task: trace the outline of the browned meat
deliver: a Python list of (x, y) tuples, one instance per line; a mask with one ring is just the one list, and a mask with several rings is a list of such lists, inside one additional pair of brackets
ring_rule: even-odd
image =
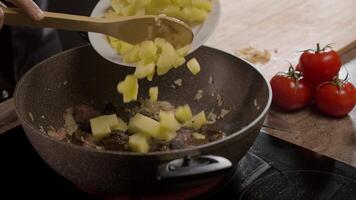
[(195, 132), (194, 130), (186, 128), (181, 128), (177, 133), (177, 137), (171, 141), (170, 145), (168, 146), (172, 149), (181, 149), (204, 144), (208, 143), (208, 140), (206, 139), (198, 139), (194, 138), (192, 134)]
[(89, 120), (98, 116), (102, 114), (96, 109), (92, 106), (84, 104), (81, 104), (74, 107), (74, 118), (77, 123), (80, 124), (80, 129), (87, 131), (90, 131), (90, 124)]
[(129, 138), (130, 137), (126, 134), (122, 132), (118, 131), (115, 131), (111, 133), (109, 137), (103, 139), (102, 142), (103, 145), (106, 150), (123, 151), (127, 150), (127, 145)]
[(49, 136), (53, 138), (61, 141), (66, 140), (66, 137), (67, 133), (65, 129), (63, 128), (61, 128), (57, 130), (51, 130), (47, 131), (47, 133)]
[(207, 125), (203, 127), (203, 131), (207, 137), (208, 141), (211, 142), (219, 140), (225, 137), (225, 133), (220, 131), (217, 131), (217, 129), (211, 126)]
[(96, 148), (93, 137), (91, 133), (79, 130), (73, 134), (71, 142), (75, 144), (80, 145), (86, 147), (92, 148)]

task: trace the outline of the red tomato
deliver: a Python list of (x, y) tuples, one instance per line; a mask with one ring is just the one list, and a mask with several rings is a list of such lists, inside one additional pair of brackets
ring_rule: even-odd
[(319, 44), (317, 44), (317, 50), (308, 50), (303, 52), (300, 58), (300, 63), (301, 71), (303, 72), (303, 76), (308, 83), (310, 83), (310, 85), (314, 90), (320, 84), (324, 82), (331, 81), (338, 73), (340, 69), (341, 65), (341, 60), (338, 54), (328, 46), (322, 49), (321, 50)]
[(296, 71), (302, 72), (301, 65), (298, 63), (295, 68)]
[(332, 116), (340, 117), (348, 114), (354, 107), (356, 103), (356, 90), (352, 83), (348, 82), (343, 83), (339, 84), (332, 82), (327, 82), (322, 84), (318, 87), (316, 91), (315, 98), (316, 106), (323, 112)]
[(311, 98), (311, 91), (303, 79), (298, 80), (300, 77), (295, 76), (295, 72), (293, 68), (289, 70), (288, 74), (278, 74), (273, 77), (270, 82), (272, 88), (273, 96), (273, 102), (277, 105), (284, 109), (291, 111), (300, 109), (307, 105)]

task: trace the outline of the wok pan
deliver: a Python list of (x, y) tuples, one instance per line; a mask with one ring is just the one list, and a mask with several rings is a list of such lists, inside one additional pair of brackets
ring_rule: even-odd
[[(169, 101), (174, 105), (189, 104), (194, 113), (204, 110), (208, 113), (213, 108), (217, 114), (222, 108), (232, 110), (224, 119), (218, 121), (215, 126), (221, 130), (227, 132), (227, 137), (218, 141), (188, 149), (143, 154), (128, 152), (103, 151), (84, 148), (56, 140), (49, 137), (40, 131), (51, 126), (58, 128), (62, 127), (64, 123), (62, 114), (66, 108), (82, 103), (89, 103), (101, 108), (111, 101), (122, 105), (122, 97), (116, 91), (116, 86), (119, 81), (124, 79), (125, 75), (133, 72), (134, 68), (120, 67), (105, 60), (95, 53), (91, 46), (83, 46), (59, 54), (40, 63), (24, 75), (18, 84), (15, 93), (15, 105), (17, 114), (29, 140), (44, 161), (58, 173), (82, 188), (104, 194), (143, 193), (172, 190), (201, 184), (209, 178), (222, 175), (235, 166), (248, 150), (252, 144), (260, 130), (271, 102), (271, 88), (261, 73), (248, 63), (238, 58), (218, 50), (206, 47), (202, 47), (189, 56), (196, 57), (202, 65), (202, 71), (194, 77), (185, 66), (173, 70), (164, 76), (155, 78), (152, 82), (141, 80), (139, 96), (144, 97), (151, 86), (160, 86), (159, 99)], [(183, 83), (183, 87), (171, 88), (173, 82), (181, 77)], [(199, 89), (204, 91), (203, 99), (198, 100), (193, 99)], [(217, 102), (217, 92), (223, 97), (223, 102), (220, 107)]]

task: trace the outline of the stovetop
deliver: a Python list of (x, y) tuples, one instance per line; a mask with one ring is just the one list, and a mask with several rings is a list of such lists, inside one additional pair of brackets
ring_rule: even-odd
[[(250, 150), (240, 162), (235, 173), (230, 182), (224, 184), (208, 193), (196, 198), (199, 199), (222, 199), (229, 200), (244, 199), (248, 200), (257, 199), (299, 200), (303, 199), (320, 200), (338, 199), (347, 200), (356, 200), (356, 169), (343, 163), (334, 160), (273, 137), (261, 132), (254, 143)], [(15, 199), (23, 197), (39, 200), (46, 199), (60, 200), (67, 199), (95, 199), (80, 191), (65, 179), (58, 175), (50, 168), (46, 164), (36, 153), (27, 139), (22, 129), (18, 127), (0, 136), (0, 181), (1, 185), (0, 190), (0, 199)]]

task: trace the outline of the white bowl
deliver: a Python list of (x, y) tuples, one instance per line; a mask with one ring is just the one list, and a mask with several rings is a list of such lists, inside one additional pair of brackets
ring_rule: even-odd
[[(218, 0), (212, 0), (213, 6), (213, 10), (209, 14), (206, 20), (201, 24), (193, 28), (194, 38), (192, 44), (192, 48), (191, 53), (197, 49), (206, 42), (211, 35), (215, 29), (218, 23), (220, 17), (221, 11), (221, 6)], [(116, 50), (112, 49), (110, 45), (106, 39), (105, 35), (97, 33), (88, 33), (90, 42), (95, 50), (103, 57), (108, 60), (112, 62), (120, 65), (133, 66), (129, 64), (123, 63), (121, 56), (117, 54)], [(102, 17), (107, 10), (111, 7), (111, 0), (100, 0), (96, 5), (92, 12), (90, 16), (93, 17)]]

